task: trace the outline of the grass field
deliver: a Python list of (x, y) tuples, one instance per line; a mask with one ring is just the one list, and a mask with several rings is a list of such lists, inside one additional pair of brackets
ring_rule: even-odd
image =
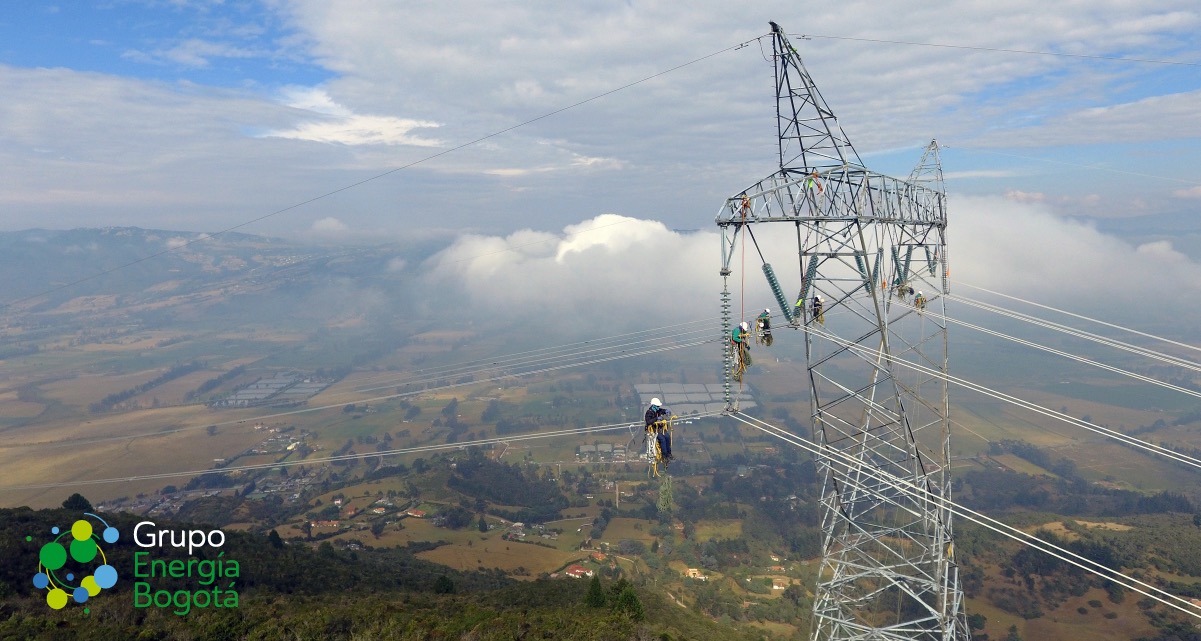
[(45, 410), (46, 406), (42, 403), (22, 401), (17, 399), (17, 392), (0, 393), (0, 420), (7, 419), (18, 419), (35, 417)]
[(649, 545), (656, 537), (649, 532), (656, 525), (652, 522), (640, 519), (620, 517), (611, 519), (604, 532), (603, 539), (612, 544), (628, 539), (642, 541)]
[(726, 539), (736, 539), (742, 536), (742, 520), (716, 520), (697, 523), (695, 536), (697, 541), (708, 541), (711, 539), (719, 540)]

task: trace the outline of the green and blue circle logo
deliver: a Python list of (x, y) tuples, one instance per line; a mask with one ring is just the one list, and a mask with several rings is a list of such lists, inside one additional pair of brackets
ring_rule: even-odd
[[(56, 538), (42, 546), (39, 552), (39, 565), (32, 581), (35, 588), (47, 590), (46, 601), (48, 606), (57, 610), (66, 606), (71, 599), (80, 604), (117, 584), (118, 575), (115, 568), (109, 564), (100, 542), (111, 544), (119, 539), (119, 531), (94, 514), (84, 513), (84, 517), (91, 517), (104, 527), (98, 535), (91, 521), (79, 518), (66, 532), (55, 526), (50, 531)], [(26, 540), (31, 541), (32, 537), (27, 535)]]

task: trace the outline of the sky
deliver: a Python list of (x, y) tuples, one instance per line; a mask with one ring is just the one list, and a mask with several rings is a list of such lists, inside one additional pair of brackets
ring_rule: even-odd
[[(679, 243), (675, 263), (644, 266), (664, 272), (717, 269), (714, 219), (723, 201), (776, 169), (775, 118), (768, 20), (781, 24), (868, 168), (906, 176), (932, 138), (940, 141), (950, 207), (949, 237), (953, 256), (985, 256), (960, 272), (985, 280), (1032, 288), (1106, 289), (1096, 274), (1129, 264), (1123, 286), (1193, 292), (1201, 244), (1201, 10), (1192, 0), (1041, 2), (851, 1), (818, 6), (784, 2), (522, 2), (339, 0), (106, 0), (102, 2), (16, 3), (0, 15), (0, 230), (124, 226), (203, 232), (230, 230), (319, 241), (354, 242), (444, 237), (449, 247), (422, 268), (449, 279), (484, 275), (528, 284), (532, 268), (542, 267), (582, 289), (635, 254)], [(473, 295), (483, 300), (503, 290), (484, 278)]]
[[(507, 233), (522, 227), (552, 231), (606, 213), (662, 221), (672, 229), (709, 228), (722, 200), (771, 171), (775, 152), (772, 71), (763, 54), (770, 19), (782, 24), (869, 169), (905, 176), (931, 138), (940, 140), (950, 195), (987, 195), (1049, 205), (1062, 215), (1104, 218), (1180, 213), (1201, 204), (1201, 109), (1201, 10), (1192, 2), (844, 2), (811, 11), (790, 2), (730, 3), (607, 2), (521, 3), (266, 0), (262, 2), (107, 0), (103, 2), (19, 3), (0, 15), (0, 152), (6, 169), (0, 181), (0, 229), (126, 225), (210, 232), (268, 217), (247, 227), (252, 233), (380, 236), (420, 229)], [(686, 64), (633, 87), (597, 96)], [(1002, 52), (998, 49), (1068, 54), (1056, 56)], [(1189, 63), (1119, 62), (1104, 57)]]

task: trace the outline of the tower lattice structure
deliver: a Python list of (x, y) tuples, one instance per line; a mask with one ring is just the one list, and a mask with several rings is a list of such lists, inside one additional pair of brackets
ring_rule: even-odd
[[(729, 284), (739, 256), (761, 258), (764, 277), (782, 313), (776, 315), (777, 335), (790, 326), (803, 332), (814, 441), (821, 452), (823, 549), (813, 609), (813, 640), (969, 640), (955, 555), (949, 499), (949, 408), (947, 379), (931, 372), (947, 373), (947, 337), (943, 295), (948, 294), (945, 196), (937, 144), (932, 142), (911, 175), (904, 180), (872, 172), (863, 163), (782, 30), (772, 22), (780, 169), (725, 201), (716, 221), (722, 235), (723, 312), (727, 405), (736, 410), (730, 390), (736, 356), (728, 339), (732, 328)], [(796, 286), (796, 298), (786, 298), (784, 287)], [(819, 316), (812, 303), (819, 295), (823, 301)], [(767, 259), (780, 257), (779, 272)]]

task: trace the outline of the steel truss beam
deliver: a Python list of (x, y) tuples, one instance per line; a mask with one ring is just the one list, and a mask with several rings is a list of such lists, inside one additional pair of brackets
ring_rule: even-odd
[[(946, 504), (915, 497), (863, 470), (880, 470), (927, 488), (931, 493), (949, 500), (949, 402), (947, 381), (893, 364), (907, 359), (943, 373), (947, 371), (947, 337), (942, 293), (948, 293), (945, 201), (937, 143), (932, 143), (907, 181), (867, 171), (781, 29), (771, 23), (776, 76), (780, 170), (725, 201), (716, 219), (722, 237), (723, 337), (731, 331), (729, 282), (739, 241), (755, 247), (765, 266), (764, 272), (790, 326), (808, 326), (805, 343), (814, 442), (831, 455), (818, 458), (823, 474), (823, 554), (815, 597), (813, 640), (969, 640), (954, 550), (951, 516)], [(796, 254), (777, 263), (790, 266), (778, 276), (767, 259), (773, 248), (760, 244), (754, 230), (766, 241), (795, 237)], [(814, 317), (812, 303), (816, 295), (824, 299), (824, 324)], [(733, 361), (729, 341), (724, 339), (727, 373)], [(784, 299), (787, 285), (796, 285), (797, 298)], [(915, 302), (918, 290), (925, 294), (925, 308)], [(833, 453), (850, 454), (853, 463)]]

